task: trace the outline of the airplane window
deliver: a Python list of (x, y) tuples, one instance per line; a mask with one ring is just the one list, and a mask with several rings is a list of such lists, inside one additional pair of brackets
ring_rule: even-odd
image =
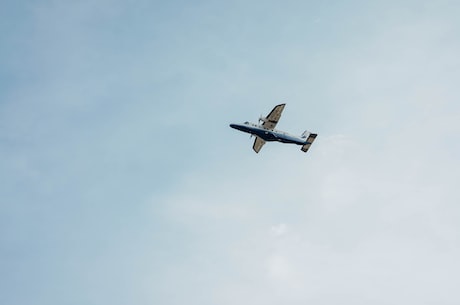
[(245, 124), (249, 124), (249, 122), (247, 121), (245, 122), (243, 123)]

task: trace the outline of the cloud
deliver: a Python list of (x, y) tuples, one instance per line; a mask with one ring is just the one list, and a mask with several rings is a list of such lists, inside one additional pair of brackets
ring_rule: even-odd
[(287, 225), (283, 223), (279, 223), (281, 224), (271, 226), (271, 230), (272, 234), (276, 237), (281, 237), (289, 232), (289, 229)]
[[(267, 304), (314, 302), (320, 304), (398, 304), (432, 302), (455, 303), (460, 297), (455, 288), (460, 279), (453, 270), (460, 269), (456, 259), (460, 251), (460, 228), (457, 221), (459, 196), (456, 186), (460, 170), (457, 142), (460, 117), (457, 105), (458, 90), (449, 80), (459, 72), (448, 48), (459, 48), (455, 41), (438, 45), (440, 37), (456, 31), (438, 20), (427, 22), (401, 19), (382, 31), (374, 40), (351, 50), (346, 63), (336, 68), (330, 83), (331, 112), (337, 120), (317, 125), (319, 137), (306, 156), (292, 146), (268, 143), (259, 155), (251, 155), (250, 144), (243, 148), (247, 154), (237, 151), (238, 157), (230, 169), (224, 157), (213, 159), (214, 166), (187, 174), (178, 191), (164, 202), (163, 216), (196, 233), (193, 243), (212, 235), (216, 257), (225, 257), (226, 266), (234, 271), (233, 286), (233, 294), (239, 304), (251, 304), (246, 296), (252, 293), (260, 297), (257, 301)], [(299, 121), (300, 113), (313, 114), (309, 103), (301, 106), (288, 118)], [(215, 296), (217, 301), (224, 301), (225, 292)], [(211, 285), (220, 291), (218, 280)], [(356, 50), (364, 52), (354, 56)], [(248, 282), (251, 288), (243, 287)]]
[[(8, 200), (1, 203), (2, 271), (0, 301), (29, 303), (60, 304), (69, 299), (76, 303), (195, 304), (395, 304), (420, 303), (455, 304), (459, 302), (459, 194), (457, 189), (459, 174), (458, 40), (457, 6), (443, 1), (434, 5), (379, 3), (366, 6), (359, 3), (314, 6), (305, 2), (287, 5), (229, 2), (225, 7), (205, 2), (198, 5), (109, 2), (86, 1), (68, 5), (51, 1), (40, 4), (26, 15), (13, 19), (25, 22), (18, 38), (10, 39), (19, 50), (9, 57), (15, 64), (7, 66), (15, 77), (1, 106), (2, 184)], [(258, 155), (252, 152), (249, 138), (228, 128), (228, 123), (256, 118), (280, 101), (288, 104), (279, 127), (296, 134), (307, 128), (320, 134), (307, 155), (294, 146), (268, 143)]]
[[(236, 271), (236, 281), (246, 279), (263, 287), (265, 303), (322, 301), (325, 305), (340, 301), (345, 304), (364, 303), (374, 300), (383, 304), (443, 300), (447, 302), (459, 298), (452, 283), (460, 280), (450, 271), (460, 269), (455, 258), (460, 249), (458, 224), (448, 215), (459, 213), (456, 204), (458, 197), (447, 165), (458, 167), (458, 160), (445, 160), (446, 167), (433, 166), (432, 161), (436, 159), (428, 149), (410, 159), (411, 146), (404, 146), (404, 135), (396, 135), (379, 151), (354, 137), (342, 135), (320, 137), (308, 155), (295, 151), (290, 146), (279, 147), (275, 154), (268, 149), (256, 157), (246, 157), (237, 169), (232, 169), (194, 173), (193, 180), (185, 179), (184, 187), (164, 203), (165, 218), (183, 225), (184, 229), (196, 232), (192, 242), (201, 244), (202, 239), (211, 240), (217, 250), (209, 260), (226, 258), (228, 267)], [(263, 168), (276, 167), (276, 172), (269, 176)], [(236, 291), (235, 297), (240, 304), (246, 304)], [(257, 175), (244, 175), (250, 167)], [(212, 283), (212, 288), (220, 285), (218, 281)], [(409, 150), (407, 154), (397, 143)], [(439, 293), (447, 297), (439, 299)]]

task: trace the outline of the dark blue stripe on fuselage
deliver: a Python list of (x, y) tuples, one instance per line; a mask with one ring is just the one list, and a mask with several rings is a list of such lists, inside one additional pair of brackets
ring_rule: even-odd
[(279, 133), (275, 131), (255, 127), (248, 125), (234, 124), (230, 124), (230, 127), (245, 132), (255, 135), (259, 137), (268, 142), (272, 141), (276, 141), (286, 143), (291, 143), (296, 144), (303, 145), (307, 142), (296, 138), (283, 133)]

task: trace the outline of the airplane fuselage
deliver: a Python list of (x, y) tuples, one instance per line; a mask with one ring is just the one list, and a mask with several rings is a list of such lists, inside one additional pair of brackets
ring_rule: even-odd
[(307, 144), (307, 140), (304, 138), (298, 137), (285, 132), (281, 131), (275, 129), (271, 130), (265, 128), (261, 125), (254, 124), (252, 123), (246, 122), (243, 124), (230, 124), (230, 127), (259, 137), (265, 141), (276, 141), (284, 143), (290, 143), (299, 145), (303, 145)]

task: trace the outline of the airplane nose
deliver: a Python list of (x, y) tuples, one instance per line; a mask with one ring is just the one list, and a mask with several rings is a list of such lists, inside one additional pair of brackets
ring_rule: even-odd
[(236, 124), (231, 124), (229, 125), (231, 128), (235, 128), (236, 130)]

